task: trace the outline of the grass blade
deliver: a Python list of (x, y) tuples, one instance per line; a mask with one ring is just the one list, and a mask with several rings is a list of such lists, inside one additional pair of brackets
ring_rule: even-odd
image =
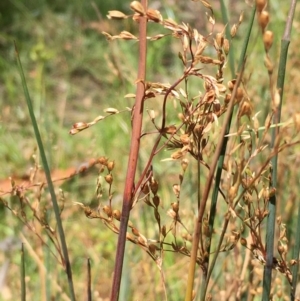
[(25, 77), (16, 44), (15, 43), (15, 48), (17, 63), (18, 68), (21, 79), (25, 97), (35, 135), (36, 139), (38, 145), (43, 166), (47, 181), (48, 187), (51, 197), (52, 202), (57, 224), (63, 254), (64, 258), (63, 258), (68, 281), (71, 300), (75, 301), (74, 285), (73, 284), (71, 267), (69, 259), (68, 251), (61, 219), (60, 212), (51, 177), (51, 175), (42, 141), (37, 122), (35, 117), (32, 103), (27, 86)]

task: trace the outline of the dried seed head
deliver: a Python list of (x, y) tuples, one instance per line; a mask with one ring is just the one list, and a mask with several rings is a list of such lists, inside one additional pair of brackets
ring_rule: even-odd
[(155, 196), (158, 190), (158, 181), (157, 181), (152, 177), (151, 181), (150, 182), (150, 187), (151, 191)]
[(183, 143), (181, 144), (188, 145), (190, 141), (189, 134), (182, 134), (180, 137), (180, 141)]
[(237, 32), (238, 26), (235, 24), (234, 24), (231, 29), (230, 33), (232, 38), (234, 38)]
[(158, 207), (160, 203), (160, 198), (156, 195), (155, 195), (152, 200), (154, 205), (156, 206), (154, 207)]
[[(108, 108), (104, 110), (105, 113), (112, 114), (116, 114), (120, 112), (116, 109), (114, 108), (113, 108)], [(123, 33), (125, 33), (124, 31)]]
[(161, 229), (161, 234), (165, 237), (167, 233), (166, 232), (166, 227), (164, 224)]
[(244, 17), (244, 12), (243, 10), (240, 14), (239, 19), (239, 23), (238, 21), (239, 26), (243, 21)]
[(180, 158), (184, 155), (183, 154), (181, 150), (179, 150), (177, 151), (172, 154), (171, 153), (171, 158), (175, 160)]
[(226, 94), (224, 101), (227, 105), (230, 101), (231, 99), (231, 93), (227, 93), (229, 94)]
[(135, 242), (135, 240), (133, 236), (132, 237), (131, 233), (127, 232), (126, 235), (126, 239), (132, 242)]
[(116, 220), (120, 221), (121, 215), (121, 214), (120, 210), (116, 209), (114, 210), (113, 211), (113, 216)]
[(231, 186), (228, 192), (228, 197), (230, 205), (231, 204), (236, 196), (237, 194), (237, 188), (239, 188), (235, 186)]
[(241, 238), (240, 241), (241, 245), (246, 247), (247, 245), (247, 240), (245, 238)]
[(262, 30), (263, 31), (264, 31), (269, 22), (269, 13), (266, 11), (262, 11), (259, 16), (259, 17), (258, 21), (260, 26)]
[(108, 13), (107, 18), (110, 19), (126, 19), (127, 17), (124, 13), (116, 10), (111, 10), (113, 11), (108, 11)]
[(163, 20), (162, 16), (158, 10), (148, 9), (146, 15), (147, 13), (147, 17), (149, 21), (150, 20), (154, 22), (159, 23), (163, 21)]
[(109, 172), (113, 170), (114, 169), (114, 165), (115, 165), (114, 161), (109, 161), (107, 164), (107, 168)]
[(277, 296), (280, 300), (283, 296), (283, 292), (280, 288), (276, 293)]
[(293, 120), (297, 130), (298, 132), (300, 129), (300, 113), (297, 113), (293, 115)]
[(143, 193), (147, 195), (148, 194), (150, 190), (148, 185), (146, 182), (142, 187), (141, 189)]
[(135, 228), (133, 226), (132, 231), (132, 232), (135, 236), (139, 236), (140, 235), (139, 231)]
[[(184, 158), (183, 160), (182, 158), (181, 165), (181, 166), (183, 170), (183, 172), (185, 172), (188, 166), (188, 159)], [(299, 123), (300, 121), (300, 115), (299, 117)]]
[(113, 177), (112, 174), (109, 174), (105, 176), (105, 181), (109, 184), (111, 185), (113, 181)]
[(228, 55), (230, 48), (230, 43), (228, 39), (224, 39), (223, 46), (223, 48), (225, 55)]
[(70, 134), (74, 134), (76, 131), (76, 133), (85, 129), (89, 127), (89, 125), (87, 123), (83, 122), (78, 122), (74, 124), (73, 125), (71, 131), (70, 129)]
[(183, 48), (184, 52), (186, 52), (189, 46), (189, 38), (186, 34), (183, 36), (182, 45), (183, 43)]
[(151, 254), (155, 255), (157, 247), (156, 249), (156, 246), (154, 244), (150, 244), (148, 247), (149, 250)]
[(234, 88), (234, 86), (236, 82), (235, 78), (234, 80), (229, 81), (227, 84), (228, 87), (231, 92)]
[(222, 48), (224, 40), (224, 36), (223, 33), (217, 33), (216, 36), (216, 43), (219, 48)]
[(106, 205), (103, 207), (103, 211), (108, 215), (106, 216), (111, 217), (112, 215), (112, 210), (110, 206)]
[(263, 194), (262, 195), (265, 201), (268, 201), (270, 197), (269, 188), (270, 187), (265, 187), (263, 190)]
[(273, 43), (273, 32), (268, 30), (264, 32), (263, 39), (265, 50), (267, 53), (271, 47)]
[(145, 13), (143, 5), (138, 1), (134, 1), (130, 3), (130, 8), (137, 13), (141, 15), (144, 15)]
[(257, 10), (259, 13), (263, 11), (262, 10), (266, 7), (267, 1), (268, 0), (256, 0), (256, 6)]
[(173, 191), (176, 197), (178, 198), (180, 194), (180, 185), (176, 184), (174, 184), (173, 187)]
[(243, 88), (239, 87), (238, 86), (236, 93), (236, 100), (238, 104), (241, 100), (242, 100), (244, 96), (244, 92)]
[(186, 118), (185, 118), (184, 114), (180, 113), (179, 112), (178, 117), (182, 122), (186, 122)]
[(240, 109), (239, 113), (239, 117), (245, 116), (245, 115), (250, 119), (252, 112), (253, 109), (251, 103), (248, 101), (244, 101), (241, 106)]
[(98, 162), (101, 164), (106, 166), (107, 164), (108, 159), (102, 156), (103, 157), (98, 158)]
[(174, 212), (177, 213), (178, 213), (179, 209), (179, 203), (177, 202), (173, 202), (175, 203), (171, 203), (171, 206)]

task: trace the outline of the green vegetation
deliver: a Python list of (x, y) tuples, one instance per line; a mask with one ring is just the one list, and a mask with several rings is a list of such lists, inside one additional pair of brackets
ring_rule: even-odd
[[(224, 1), (176, 1), (149, 1), (149, 6), (159, 10), (164, 21), (171, 18), (178, 24), (147, 22), (147, 36), (164, 35), (160, 40), (148, 41), (146, 78), (149, 98), (142, 95), (144, 103), (142, 135), (134, 187), (137, 191), (129, 219), (127, 240), (119, 300), (190, 300), (193, 294), (197, 300), (235, 297), (239, 300), (267, 300), (270, 294), (276, 299), (293, 300), (292, 278), (295, 289), (298, 263), (299, 248), (298, 185), (299, 173), (297, 169), (298, 155), (300, 108), (297, 99), (299, 93), (298, 22), (293, 25), (287, 63), (280, 66), (286, 71), (285, 84), (277, 78), (281, 39), (286, 24), (290, 1), (285, 1), (280, 6), (272, 1), (264, 8), (257, 8), (253, 27), (249, 26), (253, 9), (246, 1), (231, 1), (231, 9)], [(139, 60), (139, 42), (135, 39), (109, 38), (125, 31), (138, 36), (141, 30), (131, 17), (137, 6), (130, 7), (130, 1), (25, 1), (10, 0), (0, 2), (0, 109), (2, 113), (0, 119), (0, 264), (5, 281), (0, 283), (0, 300), (60, 300), (75, 300), (71, 293), (73, 284), (77, 300), (117, 300), (110, 296), (114, 269), (121, 257), (115, 258), (119, 231), (122, 227), (119, 222), (126, 176), (132, 127), (135, 123), (131, 109), (135, 100), (128, 94), (136, 94)], [(222, 134), (230, 104), (234, 104), (224, 163), (219, 161), (220, 180), (206, 180), (215, 175), (215, 158), (219, 159), (218, 146), (222, 147)], [(45, 183), (46, 163), (36, 141), (33, 123), (26, 104), (30, 97), (33, 105), (31, 113), (35, 115), (54, 186)], [(278, 138), (272, 121), (278, 99), (283, 93), (283, 101)], [(65, 267), (66, 251), (61, 242), (65, 234), (74, 282), (66, 277)], [(190, 29), (196, 29), (207, 45), (200, 58), (196, 56), (195, 32)], [(109, 20), (105, 16), (115, 9), (131, 16), (120, 20)], [(275, 236), (274, 249), (265, 249), (266, 232)], [(199, 219), (199, 243), (193, 246), (192, 237), (197, 231), (193, 221)], [(268, 38), (261, 33), (267, 30), (273, 31), (273, 45), (268, 49)], [(270, 19), (265, 25), (258, 15), (268, 12)], [(91, 265), (91, 292), (88, 285), (88, 257)], [(211, 95), (213, 83), (218, 83), (219, 96)], [(151, 158), (156, 141), (158, 148), (167, 146)], [(273, 256), (277, 259), (271, 268), (264, 268)], [(21, 57), (18, 68), (14, 42)], [(20, 63), (23, 69), (25, 81), (21, 82)], [(218, 194), (215, 200), (211, 193), (214, 186)], [(190, 67), (194, 62), (199, 70), (194, 72)], [(252, 28), (248, 44), (246, 33)], [(299, 6), (294, 18), (299, 21)], [(64, 235), (59, 227), (61, 217)], [(53, 204), (54, 194), (58, 205)], [(271, 235), (266, 238), (273, 244)], [(166, 104), (165, 116), (162, 108)]]

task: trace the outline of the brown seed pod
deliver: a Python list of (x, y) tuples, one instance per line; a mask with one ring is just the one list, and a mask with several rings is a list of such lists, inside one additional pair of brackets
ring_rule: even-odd
[(130, 3), (130, 8), (137, 13), (141, 15), (144, 15), (145, 13), (143, 5), (138, 1), (134, 1)]
[(153, 177), (150, 182), (150, 187), (151, 191), (155, 196), (158, 190), (158, 181), (156, 181)]
[(266, 11), (262, 11), (259, 16), (258, 20), (259, 24), (262, 29), (262, 31), (264, 31), (269, 22), (269, 13)]
[(175, 213), (178, 213), (179, 209), (179, 203), (177, 202), (175, 202), (171, 204), (172, 208)]
[(242, 237), (240, 240), (241, 245), (243, 246), (247, 246), (247, 240), (246, 239)]
[(228, 39), (224, 39), (223, 46), (223, 48), (225, 55), (228, 55), (230, 48), (230, 43)]
[(114, 161), (111, 161), (107, 163), (107, 167), (108, 171), (112, 171), (114, 169), (114, 165), (115, 165)]
[(135, 228), (133, 226), (132, 231), (132, 232), (135, 236), (139, 236), (140, 235), (139, 231)]
[(112, 210), (110, 206), (106, 205), (103, 207), (103, 211), (108, 215), (106, 216), (111, 217), (112, 215)]
[(223, 45), (224, 40), (224, 36), (223, 33), (217, 33), (216, 36), (216, 43), (219, 48), (221, 48)]
[(268, 0), (256, 0), (256, 6), (257, 10), (259, 13), (263, 11), (262, 10), (266, 7), (267, 1)]
[(106, 166), (107, 164), (108, 159), (102, 156), (103, 157), (98, 158), (98, 162), (101, 164)]
[(164, 224), (161, 229), (161, 234), (165, 237), (167, 233), (166, 231), (166, 227)]
[(121, 214), (120, 210), (116, 209), (114, 210), (113, 211), (113, 216), (116, 220), (120, 221), (121, 215)]
[(105, 180), (108, 184), (112, 184), (113, 180), (113, 178), (112, 174), (109, 174), (105, 176)]
[(160, 203), (160, 198), (156, 195), (155, 195), (152, 200), (154, 205), (156, 206), (154, 207), (158, 207)]
[(230, 33), (232, 38), (234, 38), (237, 32), (238, 26), (235, 24), (234, 24), (231, 29)]
[(231, 93), (227, 93), (229, 94), (226, 94), (224, 101), (227, 105), (230, 101), (231, 99)]
[(238, 87), (236, 93), (236, 100), (238, 103), (243, 99), (244, 95), (244, 90), (240, 87)]
[(234, 88), (234, 86), (236, 82), (235, 78), (234, 80), (229, 81), (227, 84), (228, 87), (231, 92)]
[(267, 53), (271, 47), (273, 43), (273, 40), (274, 36), (272, 31), (267, 30), (267, 31), (264, 32), (263, 39), (265, 50)]

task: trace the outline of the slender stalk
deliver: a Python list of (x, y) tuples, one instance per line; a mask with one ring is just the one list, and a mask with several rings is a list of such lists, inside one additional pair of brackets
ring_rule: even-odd
[[(225, 29), (226, 35), (229, 40), (230, 35), (231, 37), (230, 30), (229, 21), (226, 6), (224, 0), (220, 0), (221, 11), (222, 15), (223, 23), (227, 25)], [(231, 73), (233, 78), (234, 78), (235, 74), (234, 58), (235, 58), (234, 52), (234, 48), (232, 47), (230, 47), (229, 58), (229, 64)]]
[(26, 293), (25, 274), (25, 262), (24, 247), (24, 243), (22, 243), (21, 246), (21, 299), (22, 301), (26, 301)]
[[(266, 238), (266, 264), (264, 268), (263, 289), (262, 300), (269, 300), (271, 288), (273, 261), (274, 239), (275, 228), (276, 214), (276, 193), (270, 199), (268, 209), (269, 213), (267, 221)], [(273, 123), (280, 123), (283, 94), (286, 65), (288, 49), (290, 42), (290, 38), (293, 19), (296, 6), (296, 0), (291, 0), (290, 10), (287, 18), (285, 30), (283, 36), (281, 40), (281, 49), (280, 56), (278, 73), (277, 78), (277, 89), (279, 90), (280, 98), (280, 102), (278, 107), (274, 115)], [(276, 188), (277, 184), (277, 169), (278, 155), (275, 155), (272, 160), (272, 165), (273, 169), (272, 174), (272, 186)], [(275, 143), (277, 137), (279, 133), (279, 127), (277, 127), (272, 130), (272, 138), (271, 147), (273, 147)]]
[[(295, 241), (295, 245), (293, 251), (293, 259), (297, 259), (299, 258), (300, 246), (300, 206), (298, 201), (298, 213), (296, 233), (295, 237), (296, 237)], [(295, 301), (296, 286), (298, 282), (297, 281), (297, 277), (299, 268), (299, 264), (295, 264), (292, 268), (292, 284), (293, 286), (291, 292), (291, 301)]]
[[(143, 116), (144, 94), (144, 86), (146, 71), (146, 57), (147, 43), (146, 39), (147, 25), (147, 18), (144, 16), (140, 18), (139, 27), (139, 55), (138, 78), (136, 98), (133, 114), (132, 125), (132, 133), (130, 150), (123, 198), (122, 212), (120, 222), (120, 230), (118, 240), (113, 280), (110, 301), (117, 301), (119, 296), (125, 248), (127, 227), (131, 208), (133, 199), (134, 186), (134, 182), (137, 166), (138, 157), (140, 145), (140, 140)], [(147, 0), (142, 0), (141, 3), (145, 11), (147, 10)]]
[[(222, 148), (221, 153), (219, 157), (214, 187), (212, 197), (212, 201), (210, 210), (209, 221), (209, 225), (210, 233), (214, 232), (213, 231), (214, 223), (216, 213), (218, 194), (221, 178), (223, 165), (224, 163), (227, 144), (229, 137), (227, 136), (230, 130), (232, 118), (232, 113), (227, 126)], [(246, 56), (247, 50), (255, 16), (256, 10), (256, 6), (253, 7), (251, 14), (250, 19), (243, 44), (238, 67), (238, 74), (241, 69)], [(211, 272), (216, 261), (218, 255), (216, 252), (213, 261), (211, 265), (209, 263), (209, 256), (206, 264), (207, 270), (203, 274), (203, 282), (205, 282), (205, 286), (201, 289), (200, 296), (200, 300), (204, 301), (206, 294)], [(224, 23), (228, 22), (228, 20), (225, 5), (223, 0), (220, 0), (221, 4), (223, 20)], [(230, 64), (231, 72), (233, 78), (235, 75), (234, 64)], [(207, 250), (208, 254), (210, 253), (211, 243), (211, 239)], [(233, 60), (230, 54), (233, 48), (231, 46), (229, 56), (229, 60)], [(209, 266), (209, 272), (207, 273)]]
[(49, 167), (38, 126), (35, 116), (32, 103), (27, 86), (25, 77), (16, 44), (15, 45), (15, 49), (18, 67), (23, 87), (28, 109), (30, 116), (36, 139), (38, 145), (43, 166), (52, 202), (56, 220), (59, 235), (62, 249), (63, 257), (63, 262), (65, 270), (67, 275), (68, 281), (71, 300), (75, 301), (75, 295), (71, 267), (69, 259), (68, 250), (65, 238), (65, 236), (60, 215), (60, 211), (57, 200), (52, 181)]
[(87, 301), (92, 301), (92, 297), (91, 284), (91, 261), (89, 257), (87, 260)]
[(229, 122), (233, 109), (234, 105), (234, 101), (237, 89), (241, 81), (242, 76), (243, 72), (243, 67), (238, 77), (232, 93), (232, 94), (222, 129), (220, 135), (220, 139), (217, 145), (215, 152), (209, 172), (200, 205), (197, 218), (195, 222), (192, 247), (190, 261), (188, 276), (187, 288), (186, 290), (185, 301), (191, 301), (193, 293), (193, 287), (198, 249), (202, 228), (202, 221), (208, 197), (211, 187), (215, 171), (220, 154), (222, 149), (224, 137), (226, 132), (227, 126)]

